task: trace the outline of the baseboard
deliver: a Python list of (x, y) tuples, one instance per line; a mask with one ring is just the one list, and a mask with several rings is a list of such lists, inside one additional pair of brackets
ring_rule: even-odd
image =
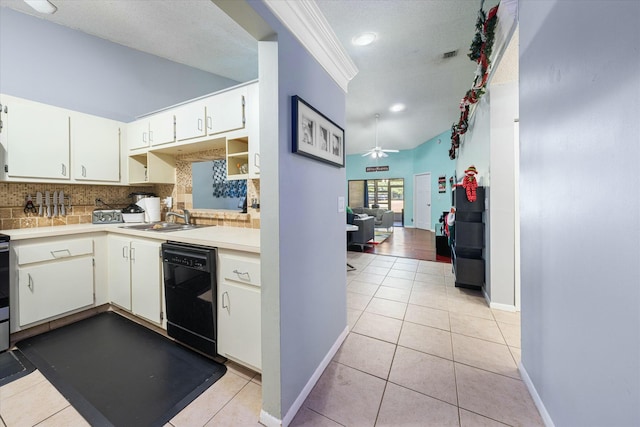
[(489, 303), (490, 308), (495, 309), (497, 309), (505, 311), (514, 312), (518, 311), (515, 306), (515, 305), (504, 304), (492, 302)]
[(520, 362), (518, 367), (521, 375), (522, 380), (526, 386), (537, 408), (546, 427), (556, 427), (552, 420), (548, 412), (529, 376), (522, 362)]
[(485, 299), (487, 303), (491, 309), (497, 309), (510, 312), (516, 312), (518, 311), (515, 305), (504, 304), (500, 303), (492, 302), (486, 291), (486, 287), (485, 289), (483, 286), (482, 291)]
[(262, 424), (267, 427), (280, 427), (283, 425), (281, 420), (276, 417), (273, 416), (262, 409), (260, 413), (259, 422)]
[(336, 340), (331, 348), (321, 362), (285, 415), (282, 420), (280, 420), (261, 409), (260, 422), (268, 427), (275, 427), (288, 426), (291, 422), (326, 368), (333, 358), (348, 335), (349, 329), (347, 325), (344, 330)]

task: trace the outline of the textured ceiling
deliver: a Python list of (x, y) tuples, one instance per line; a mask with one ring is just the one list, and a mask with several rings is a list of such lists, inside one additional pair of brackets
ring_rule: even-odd
[[(347, 98), (346, 149), (347, 154), (364, 153), (375, 144), (375, 114), (379, 112), (378, 141), (383, 148), (408, 149), (413, 148), (447, 130), (458, 117), (458, 103), (471, 85), (476, 67), (466, 56), (475, 32), (475, 23), (480, 0), (315, 0), (318, 5), (360, 71), (349, 85)], [(257, 78), (257, 42), (209, 0), (51, 0), (59, 9), (54, 15), (40, 15), (20, 0), (0, 0), (0, 6), (5, 6), (130, 47), (242, 82)], [(379, 36), (373, 44), (365, 47), (354, 47), (350, 38), (363, 31), (373, 31)], [(388, 108), (397, 101), (407, 105), (406, 112), (390, 113)], [(455, 50), (459, 51), (456, 57), (443, 59), (442, 54)], [(499, 0), (486, 0), (484, 10), (497, 4)]]
[(52, 15), (39, 14), (21, 0), (0, 0), (0, 6), (4, 6), (129, 47), (241, 82), (258, 78), (257, 41), (253, 38), (209, 0), (50, 0), (59, 9)]

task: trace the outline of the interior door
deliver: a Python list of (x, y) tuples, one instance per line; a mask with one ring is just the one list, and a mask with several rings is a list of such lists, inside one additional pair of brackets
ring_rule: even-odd
[(430, 173), (425, 173), (423, 174), (414, 175), (414, 224), (416, 228), (431, 230), (431, 177)]

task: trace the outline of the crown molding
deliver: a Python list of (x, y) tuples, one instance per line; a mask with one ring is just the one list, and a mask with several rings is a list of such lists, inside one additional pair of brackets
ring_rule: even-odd
[(338, 39), (314, 0), (263, 0), (265, 4), (278, 19), (301, 43), (321, 65), (341, 88), (346, 94), (349, 83), (359, 71)]

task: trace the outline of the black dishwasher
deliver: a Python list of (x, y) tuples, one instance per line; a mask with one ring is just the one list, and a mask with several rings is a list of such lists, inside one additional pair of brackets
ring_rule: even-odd
[(216, 338), (217, 334), (216, 309), (217, 305), (216, 300), (217, 291), (216, 280), (216, 248), (172, 242), (162, 243), (163, 266), (167, 321), (167, 332), (169, 336), (182, 343), (212, 357), (217, 356)]
[(10, 310), (9, 303), (10, 287), (9, 256), (9, 245), (10, 237), (0, 233), (0, 352), (6, 351), (9, 347), (10, 341)]

